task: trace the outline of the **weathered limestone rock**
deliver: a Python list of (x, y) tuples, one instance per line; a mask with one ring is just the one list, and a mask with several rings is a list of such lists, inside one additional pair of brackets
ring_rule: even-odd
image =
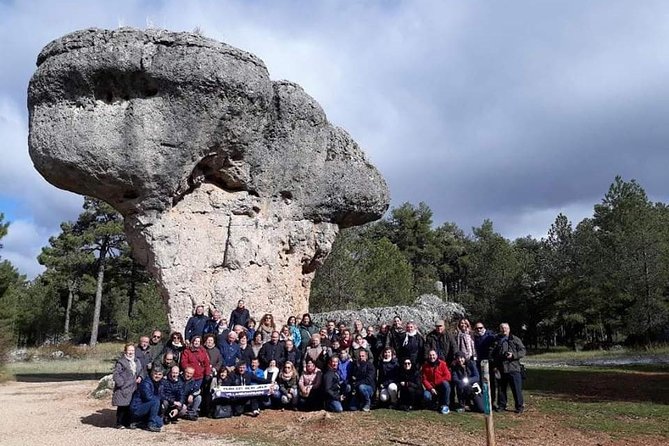
[(272, 312), (279, 321), (307, 310), (311, 279), (329, 253), (339, 228), (362, 224), (380, 218), (389, 205), (388, 189), (383, 179), (345, 130), (331, 126), (319, 104), (294, 83), (271, 81), (264, 63), (253, 55), (199, 35), (155, 30), (142, 31), (133, 29), (106, 30), (90, 29), (69, 34), (47, 45), (38, 57), (38, 68), (29, 85), (30, 134), (29, 139), (30, 154), (38, 171), (55, 186), (105, 200), (125, 215), (126, 232), (136, 256), (158, 280), (168, 305), (172, 328), (182, 330), (195, 303), (220, 308), (226, 315), (242, 297), (254, 314)]
[(364, 326), (372, 325), (391, 324), (393, 319), (397, 315), (401, 317), (404, 323), (414, 321), (421, 333), (427, 333), (433, 329), (436, 321), (445, 320), (447, 324), (455, 322), (466, 315), (466, 310), (462, 305), (452, 302), (446, 302), (437, 296), (428, 294), (424, 294), (417, 299), (413, 306), (403, 306), (368, 308), (357, 310), (342, 310), (316, 314), (312, 315), (313, 320), (322, 327), (329, 320), (346, 323), (350, 328), (356, 319), (361, 320)]
[(108, 374), (101, 378), (98, 383), (95, 389), (91, 392), (91, 396), (96, 399), (102, 399), (110, 397), (112, 395), (115, 384), (113, 378), (113, 374)]

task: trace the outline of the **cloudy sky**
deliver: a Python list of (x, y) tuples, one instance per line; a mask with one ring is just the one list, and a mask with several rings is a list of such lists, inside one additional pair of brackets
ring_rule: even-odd
[(394, 204), (425, 201), (434, 211), (436, 224), (451, 220), (467, 231), (489, 217), (497, 230), (510, 239), (526, 235), (543, 236), (559, 211), (564, 213), (575, 223), (592, 214), (592, 206), (600, 201), (616, 174), (639, 181), (653, 200), (669, 202), (669, 126), (665, 121), (669, 113), (669, 3), (662, 1), (511, 1), (507, 2), (421, 1), (213, 1), (156, 0), (150, 1), (0, 1), (0, 211), (11, 224), (1, 255), (31, 277), (41, 271), (35, 257), (62, 221), (77, 218), (83, 199), (49, 185), (34, 170), (27, 151), (26, 89), (40, 49), (51, 40), (81, 28), (153, 27), (181, 31), (201, 30), (203, 34), (256, 54), (265, 61), (272, 78), (294, 80), (321, 103), (331, 122), (348, 130), (386, 177)]

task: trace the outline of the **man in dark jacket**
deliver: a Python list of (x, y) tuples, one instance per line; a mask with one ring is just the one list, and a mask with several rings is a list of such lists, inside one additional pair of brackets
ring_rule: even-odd
[(150, 338), (149, 346), (151, 361), (148, 365), (149, 369), (153, 363), (160, 359), (161, 356), (164, 349), (165, 343), (163, 339), (162, 332), (159, 330), (154, 330)]
[(431, 349), (437, 351), (438, 358), (447, 363), (451, 363), (454, 359), (454, 355), (457, 350), (457, 345), (454, 337), (446, 331), (445, 322), (446, 321), (440, 320), (435, 324), (435, 329), (428, 334), (426, 338), (424, 352), (424, 358), (427, 359), (428, 353)]
[(397, 314), (393, 319), (393, 325), (389, 328), (387, 345), (391, 346), (397, 353), (398, 349), (398, 345), (401, 345), (404, 339), (405, 335), (401, 317)]
[(363, 350), (359, 354), (359, 359), (353, 365), (350, 377), (352, 387), (356, 392), (355, 396), (351, 398), (350, 409), (353, 411), (358, 410), (358, 404), (362, 405), (362, 410), (366, 412), (370, 411), (371, 407), (372, 397), (374, 394), (376, 386), (376, 370), (372, 362), (368, 360), (367, 351)]
[(133, 395), (130, 406), (131, 418), (131, 428), (136, 428), (138, 425), (146, 423), (147, 429), (152, 432), (160, 432), (163, 425), (163, 420), (160, 413), (161, 403), (161, 397), (163, 381), (163, 371), (162, 367), (154, 367), (151, 372), (150, 379), (146, 379), (141, 382)]
[[(476, 364), (480, 377), (482, 373), (481, 361), (485, 360), (490, 360), (490, 352), (495, 339), (495, 334), (491, 330), (487, 330), (482, 321), (477, 321), (474, 325), (474, 341), (476, 353)], [(489, 380), (491, 404), (495, 406), (497, 390), (497, 380), (496, 380), (493, 372), (494, 368), (494, 364), (490, 364), (491, 375)]]
[(491, 331), (486, 329), (482, 321), (475, 322), (474, 333), (474, 340), (477, 359), (477, 364), (480, 368), (480, 362), (483, 360), (490, 360), (490, 351), (495, 340), (495, 334)]
[(165, 423), (175, 422), (178, 416), (184, 417), (187, 412), (187, 408), (185, 404), (183, 404), (184, 398), (184, 386), (180, 376), (180, 370), (178, 366), (173, 366), (169, 372), (167, 378), (164, 379), (161, 394), (161, 410), (164, 415), (164, 419)]
[(152, 354), (150, 346), (150, 340), (148, 336), (141, 336), (138, 344), (135, 349), (135, 356), (139, 361), (141, 365), (141, 374), (140, 374), (143, 378), (148, 377), (148, 371), (152, 368), (148, 365), (151, 364), (153, 355)]
[(205, 325), (206, 327), (207, 318), (204, 313), (204, 305), (198, 305), (195, 310), (195, 314), (188, 320), (185, 330), (185, 340), (188, 344), (194, 336), (198, 336), (202, 337), (204, 333)]
[(245, 308), (245, 304), (244, 300), (239, 300), (236, 308), (232, 311), (229, 319), (229, 323), (230, 327), (234, 327), (236, 325), (240, 325), (243, 327), (247, 327), (247, 324), (250, 318), (249, 310)]
[(339, 360), (338, 356), (331, 356), (328, 361), (328, 367), (323, 377), (323, 386), (325, 401), (325, 408), (327, 411), (339, 413), (343, 411), (343, 406), (345, 386), (338, 372)]
[(182, 401), (188, 410), (183, 418), (194, 421), (198, 420), (198, 412), (202, 401), (201, 388), (201, 381), (194, 379), (194, 367), (189, 366), (184, 369), (182, 378), (183, 392), (183, 397)]
[(275, 331), (271, 335), (270, 341), (263, 344), (258, 353), (258, 358), (260, 362), (260, 366), (262, 369), (266, 369), (271, 361), (272, 360), (276, 360), (276, 366), (280, 368), (282, 367), (285, 360), (285, 349), (283, 344), (279, 342), (280, 336), (279, 332)]
[(495, 369), (499, 374), (497, 408), (498, 411), (505, 410), (507, 405), (507, 387), (510, 386), (514, 398), (515, 406), (515, 412), (520, 413), (524, 412), (524, 401), (522, 391), (522, 383), (520, 359), (524, 357), (526, 353), (525, 347), (519, 338), (511, 334), (509, 324), (503, 322), (500, 326), (500, 333), (495, 340), (492, 347), (490, 355)]

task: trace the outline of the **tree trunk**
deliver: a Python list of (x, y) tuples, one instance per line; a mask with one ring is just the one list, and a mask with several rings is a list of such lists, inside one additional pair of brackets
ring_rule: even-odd
[(137, 264), (134, 259), (132, 261), (130, 275), (130, 288), (128, 294), (128, 317), (132, 319), (133, 308), (134, 310), (134, 304), (137, 299), (136, 285), (137, 279)]
[(89, 343), (90, 347), (95, 347), (97, 343), (101, 309), (102, 291), (104, 279), (104, 274), (106, 259), (106, 254), (107, 248), (105, 242), (100, 251), (100, 256), (98, 260), (98, 269), (95, 302), (90, 342)]
[(75, 291), (75, 281), (71, 279), (68, 283), (68, 298), (65, 316), (64, 331), (65, 336), (69, 339), (70, 316), (71, 310), (73, 303)]

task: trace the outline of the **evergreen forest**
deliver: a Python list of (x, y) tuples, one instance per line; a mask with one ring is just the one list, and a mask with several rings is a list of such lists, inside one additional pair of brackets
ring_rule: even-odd
[[(492, 221), (486, 220), (468, 232), (453, 223), (434, 224), (432, 210), (424, 203), (405, 203), (391, 210), (384, 219), (364, 226), (342, 230), (326, 263), (318, 271), (312, 285), (311, 312), (409, 304), (420, 294), (429, 293), (463, 304), (472, 320), (482, 320), (491, 328), (506, 320), (527, 345), (538, 349), (564, 345), (572, 348), (605, 347), (616, 343), (647, 344), (667, 340), (669, 323), (669, 205), (651, 202), (640, 184), (617, 177), (600, 203), (594, 205), (592, 216), (575, 224), (559, 213), (543, 239), (528, 237), (508, 240), (496, 231)], [(61, 223), (61, 232), (50, 239), (37, 259), (46, 269), (32, 281), (21, 275), (9, 261), (0, 259), (0, 345), (5, 348), (69, 340), (94, 346), (100, 340), (133, 340), (155, 328), (167, 329), (166, 311), (155, 284), (142, 266), (133, 261), (122, 227), (122, 217), (104, 202), (87, 197), (77, 221)], [(0, 213), (0, 240), (11, 226)]]

